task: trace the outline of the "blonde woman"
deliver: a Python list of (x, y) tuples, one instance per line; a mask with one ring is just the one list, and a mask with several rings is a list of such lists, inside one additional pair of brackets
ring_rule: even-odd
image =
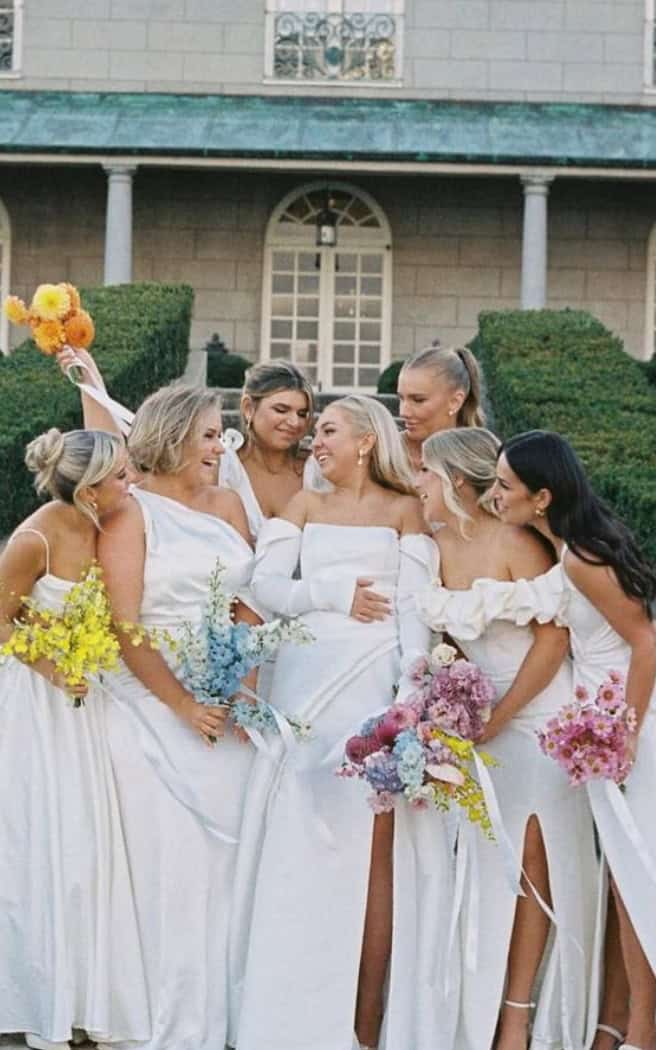
[[(283, 514), (262, 526), (252, 587), (259, 602), (275, 613), (300, 616), (316, 638), (311, 650), (282, 649), (274, 668), (271, 699), (281, 710), (312, 723), (312, 737), (291, 753), (281, 753), (272, 774), (267, 758), (257, 759), (249, 792), (240, 848), (241, 886), (247, 898), (254, 866), (257, 870), (237, 1043), (239, 1050), (346, 1050), (356, 1046), (440, 1050), (452, 1047), (458, 967), (452, 980), (453, 1000), (445, 1001), (446, 976), (437, 957), (441, 921), (446, 923), (451, 900), (450, 864), (442, 820), (436, 812), (416, 814), (403, 809), (374, 818), (362, 784), (335, 778), (346, 741), (365, 717), (389, 706), (405, 667), (428, 647), (429, 634), (412, 611), (412, 594), (429, 580), (435, 549), (425, 531), (398, 434), (390, 414), (370, 397), (350, 396), (331, 403), (319, 417), (312, 451), (332, 491), (298, 493)], [(292, 578), (300, 556), (301, 579)]]
[[(106, 737), (107, 696), (95, 686), (68, 686), (49, 660), (27, 665), (10, 656), (0, 668), (0, 1033), (24, 1032), (28, 1046), (41, 1050), (66, 1050), (73, 1028), (85, 1029), (95, 1040), (146, 1040), (150, 1029), (138, 931), (116, 792)], [(61, 433), (53, 428), (27, 445), (26, 464), (35, 476), (38, 491), (52, 498), (15, 529), (0, 559), (0, 644), (11, 637), (24, 595), (31, 595), (43, 608), (58, 609), (95, 557), (98, 526), (127, 499), (126, 456), (121, 442), (107, 433), (88, 431)], [(86, 704), (75, 711), (70, 700), (86, 698)]]
[(404, 364), (398, 379), (399, 411), (404, 424), (404, 444), (414, 471), (420, 468), (422, 442), (434, 433), (455, 427), (484, 426), (485, 420), (481, 405), (481, 372), (476, 358), (468, 348), (450, 348), (437, 345), (425, 348), (414, 353)]
[[(538, 576), (554, 561), (535, 534), (503, 523), (494, 515), (488, 493), (496, 478), (497, 438), (481, 428), (458, 428), (433, 435), (423, 445), (423, 465), (416, 482), (427, 522), (437, 526), (441, 581), (418, 596), (419, 611), (431, 629), (447, 632), (468, 658), (475, 662), (496, 686), (498, 697), (482, 743), (500, 764), (491, 773), (512, 854), (502, 844), (488, 842), (468, 824), (459, 833), (458, 862), (466, 865), (465, 903), (460, 917), (464, 958), (460, 1024), (455, 1046), (461, 1050), (527, 1050), (537, 973), (545, 954), (550, 922), (546, 906), (550, 903), (555, 919), (555, 944), (542, 986), (531, 1046), (535, 1050), (557, 1045), (582, 1050), (585, 1044), (587, 983), (594, 915), (595, 858), (591, 816), (584, 795), (571, 789), (563, 772), (540, 752), (535, 732), (573, 696), (572, 670), (567, 656), (568, 632), (550, 623), (519, 626), (512, 622), (515, 581)], [(526, 896), (515, 897), (504, 857), (514, 880), (520, 881)], [(549, 1008), (556, 997), (558, 1010)]]
[[(243, 794), (253, 751), (224, 729), (225, 711), (199, 704), (179, 678), (175, 654), (145, 646), (134, 648), (127, 639), (123, 649), (125, 668), (113, 677), (111, 688), (116, 700), (112, 710), (111, 745), (133, 877), (152, 1018), (152, 1034), (146, 1050), (215, 1050), (226, 1043), (228, 1020), (227, 944), (235, 853), (241, 817)], [(108, 519), (99, 544), (99, 554), (117, 618), (176, 633), (183, 620), (199, 626), (208, 594), (209, 580), (218, 558), (225, 565), (227, 590), (235, 593), (248, 584), (253, 566), (248, 524), (239, 496), (216, 487), (218, 462), (223, 450), (217, 393), (175, 385), (152, 394), (137, 411), (127, 446), (142, 479), (127, 501)], [(236, 619), (255, 621), (256, 617), (244, 603), (237, 604)]]

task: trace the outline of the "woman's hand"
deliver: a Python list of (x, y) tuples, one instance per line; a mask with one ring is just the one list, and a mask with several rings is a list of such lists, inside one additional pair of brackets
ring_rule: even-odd
[(349, 615), (361, 622), (366, 623), (385, 620), (391, 611), (391, 603), (389, 599), (369, 589), (374, 581), (366, 578), (357, 578), (353, 601)]
[(219, 738), (223, 737), (225, 730), (225, 725), (228, 715), (228, 708), (224, 706), (210, 706), (202, 704), (195, 700), (192, 695), (188, 694), (177, 708), (177, 712), (180, 718), (210, 746), (214, 745)]
[(83, 702), (88, 692), (89, 686), (85, 680), (77, 683), (69, 683), (61, 672), (55, 671), (48, 676), (51, 683), (57, 688), (66, 693), (68, 697), (79, 704)]
[[(66, 344), (56, 355), (56, 360), (64, 376), (67, 376), (68, 368), (82, 365), (87, 367), (83, 369), (85, 382), (91, 382), (91, 377), (88, 373), (95, 373), (95, 366), (90, 354), (84, 349), (76, 350)], [(92, 385), (98, 385), (95, 381)]]

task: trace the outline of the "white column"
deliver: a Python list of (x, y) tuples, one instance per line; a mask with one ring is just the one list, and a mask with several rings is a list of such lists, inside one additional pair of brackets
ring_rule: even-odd
[(547, 205), (549, 189), (552, 177), (536, 174), (521, 177), (524, 193), (524, 208), (521, 283), (521, 309), (543, 309), (547, 302), (547, 256), (548, 250)]
[(108, 175), (108, 189), (106, 219), (104, 280), (105, 285), (113, 284), (128, 283), (132, 281), (132, 179), (137, 168), (123, 165), (105, 165), (105, 170)]

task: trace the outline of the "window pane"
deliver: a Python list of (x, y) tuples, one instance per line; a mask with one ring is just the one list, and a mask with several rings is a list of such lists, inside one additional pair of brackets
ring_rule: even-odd
[(354, 362), (355, 347), (351, 344), (335, 344), (334, 349), (334, 361), (338, 363), (348, 363), (353, 364)]
[(335, 316), (339, 318), (348, 317), (354, 317), (356, 314), (356, 300), (353, 298), (337, 298), (335, 301)]
[(336, 269), (341, 274), (357, 273), (357, 256), (354, 254), (347, 254), (339, 253), (336, 257)]
[(363, 299), (360, 303), (360, 316), (368, 318), (377, 318), (381, 316), (382, 310), (382, 304), (380, 299)]
[(381, 341), (381, 327), (379, 322), (361, 322), (359, 328), (359, 336), (361, 340), (371, 342)]
[(334, 336), (336, 340), (355, 340), (355, 324), (352, 322), (342, 322), (335, 322), (334, 327)]
[(290, 252), (273, 252), (273, 267), (275, 271), (285, 270), (289, 271), (293, 271), (294, 267), (294, 255)]
[(281, 342), (271, 341), (271, 359), (279, 358), (290, 359), (290, 344)]
[(380, 346), (363, 346), (361, 345), (359, 349), (359, 360), (361, 364), (378, 365), (380, 364)]
[(298, 321), (296, 330), (297, 338), (302, 339), (316, 339), (318, 335), (318, 323), (315, 321)]
[(318, 292), (319, 286), (319, 277), (317, 273), (316, 275), (300, 275), (298, 281), (298, 289), (299, 293), (304, 294)]
[(361, 261), (361, 272), (364, 274), (382, 274), (382, 257), (379, 253), (374, 255), (363, 255)]
[(272, 314), (275, 316), (280, 316), (284, 317), (293, 315), (293, 298), (290, 296), (273, 296), (272, 301)]
[(360, 288), (361, 294), (366, 295), (380, 296), (382, 293), (382, 278), (376, 277), (361, 277)]
[(360, 368), (358, 371), (358, 384), (361, 386), (368, 386), (372, 387), (376, 385), (379, 374), (379, 368)]
[(294, 278), (292, 274), (288, 274), (282, 275), (274, 273), (272, 285), (272, 289), (274, 293), (292, 293), (294, 289)]
[(302, 317), (318, 317), (319, 313), (319, 301), (315, 298), (298, 298), (297, 314)]
[(293, 324), (291, 320), (290, 321), (272, 320), (271, 325), (271, 333), (272, 339), (292, 339), (292, 330)]
[(349, 295), (354, 296), (357, 292), (357, 279), (355, 275), (342, 276), (341, 274), (336, 276), (335, 283), (335, 291), (337, 295)]
[(354, 382), (354, 369), (345, 367), (335, 367), (333, 370), (333, 381), (336, 386), (351, 386)]
[(298, 266), (299, 270), (305, 273), (313, 273), (317, 271), (317, 253), (300, 252), (298, 259)]

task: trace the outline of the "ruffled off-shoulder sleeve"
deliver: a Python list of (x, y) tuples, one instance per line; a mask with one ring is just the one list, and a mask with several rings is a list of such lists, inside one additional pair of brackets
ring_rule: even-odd
[(421, 591), (417, 597), (417, 610), (423, 621), (436, 631), (443, 631), (463, 640), (477, 639), (494, 620), (502, 620), (525, 626), (534, 620), (540, 623), (555, 622), (559, 625), (566, 625), (565, 615), (567, 594), (559, 564), (547, 573), (530, 580), (500, 581), (485, 578), (474, 581), (470, 589), (461, 591), (450, 590), (437, 582)]
[(348, 614), (351, 609), (356, 582), (356, 576), (334, 577), (317, 573), (307, 579), (293, 579), (301, 551), (302, 530), (292, 523), (280, 518), (273, 518), (265, 522), (258, 537), (251, 588), (258, 602), (275, 614), (293, 617), (314, 610), (332, 610)]

